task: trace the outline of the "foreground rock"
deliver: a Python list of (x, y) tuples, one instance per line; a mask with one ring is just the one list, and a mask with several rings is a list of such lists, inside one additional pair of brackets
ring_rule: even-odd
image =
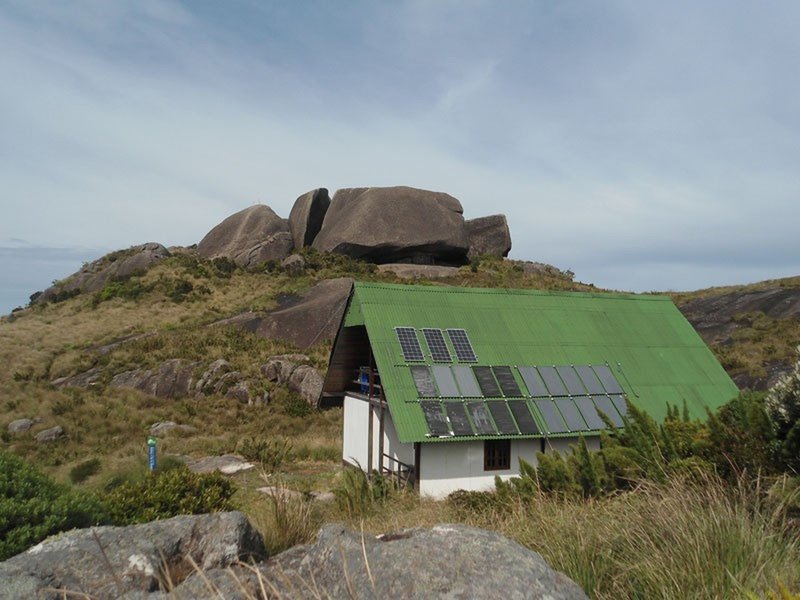
[(148, 243), (120, 251), (116, 251), (86, 265), (79, 271), (50, 287), (31, 301), (41, 303), (61, 298), (83, 292), (90, 293), (102, 290), (106, 284), (113, 280), (123, 280), (137, 274), (145, 272), (155, 263), (170, 256), (170, 252), (162, 245), (157, 243)]
[(225, 257), (244, 267), (254, 267), (269, 261), (282, 261), (290, 254), (293, 248), (292, 238), (287, 221), (279, 217), (272, 209), (265, 205), (255, 205), (230, 216), (213, 228), (200, 242), (197, 247), (197, 253), (201, 256), (209, 259)]
[(226, 475), (230, 475), (249, 470), (254, 468), (254, 464), (247, 462), (242, 456), (231, 454), (206, 457), (198, 459), (189, 459), (186, 463), (189, 470), (196, 473), (209, 473), (217, 471)]
[(259, 559), (265, 556), (264, 541), (242, 513), (230, 512), (195, 516), (181, 516), (166, 520), (126, 527), (100, 527), (74, 531), (52, 537), (27, 551), (0, 564), (0, 599), (24, 599), (31, 598), (55, 600), (66, 596), (57, 589), (71, 592), (67, 597), (88, 597), (102, 599), (120, 598), (130, 593), (130, 598), (148, 597), (147, 592), (157, 592), (166, 582), (164, 565), (175, 583), (194, 570), (186, 557), (191, 557), (202, 570), (223, 569), (239, 560)]
[(44, 443), (56, 441), (65, 436), (65, 432), (61, 426), (57, 425), (56, 426), (46, 429), (37, 433), (34, 438), (37, 443)]
[(334, 338), (348, 299), (353, 282), (352, 278), (339, 278), (321, 281), (302, 296), (288, 300), (277, 309), (266, 314), (261, 314), (250, 311), (225, 320), (214, 323), (215, 326), (235, 326), (252, 332), (269, 339), (275, 339), (287, 341), (299, 348), (306, 349), (320, 342)]
[(512, 243), (507, 221), (505, 215), (492, 215), (466, 221), (465, 226), (467, 231), (469, 242), (468, 258), (487, 254), (498, 257), (505, 257), (509, 254)]
[(298, 197), (289, 215), (289, 226), (295, 248), (299, 249), (305, 246), (311, 246), (314, 240), (321, 229), (325, 216), (330, 205), (330, 200), (327, 188), (318, 188)]
[[(258, 568), (258, 575), (240, 566), (228, 571), (213, 569), (204, 574), (225, 598), (245, 598), (241, 588), (251, 594), (260, 589), (259, 575), (268, 590), (275, 588), (277, 597), (304, 598), (362, 598), (369, 599), (398, 598), (483, 598), (569, 600), (588, 599), (580, 587), (563, 574), (550, 568), (541, 556), (495, 533), (459, 525), (438, 525), (429, 530), (417, 529), (378, 538), (352, 533), (338, 525), (324, 527), (315, 545), (293, 548), (277, 556)], [(209, 597), (208, 586), (198, 575), (191, 575), (174, 593), (186, 597)]]
[(321, 230), (314, 241), (313, 247), (323, 252), (335, 252), (377, 263), (405, 262), (428, 264), (464, 264), (469, 246), (460, 202), (448, 194), (401, 186), (382, 188), (352, 188), (337, 190), (328, 210)]

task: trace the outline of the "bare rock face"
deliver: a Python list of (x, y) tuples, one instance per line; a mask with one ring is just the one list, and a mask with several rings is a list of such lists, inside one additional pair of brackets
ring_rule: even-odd
[(350, 278), (338, 278), (321, 281), (303, 295), (286, 302), (277, 309), (264, 315), (249, 311), (240, 315), (214, 323), (213, 326), (232, 326), (241, 328), (266, 338), (285, 340), (302, 349), (308, 348), (320, 342), (331, 339), (335, 336), (354, 281)]
[(163, 363), (156, 369), (138, 369), (121, 373), (113, 377), (110, 383), (110, 387), (135, 389), (160, 398), (173, 399), (187, 396), (192, 388), (194, 380), (194, 371), (201, 364), (197, 362), (186, 363), (180, 359), (171, 359)]
[(335, 252), (377, 263), (399, 262), (429, 264), (465, 264), (469, 245), (460, 202), (448, 194), (401, 186), (384, 188), (350, 188), (337, 191), (328, 210), (321, 230), (314, 241), (313, 247), (323, 252)]
[(310, 405), (317, 407), (319, 406), (324, 383), (324, 379), (317, 369), (308, 365), (302, 365), (293, 370), (288, 383), (291, 390), (297, 393)]
[(67, 295), (71, 295), (83, 292), (92, 293), (102, 290), (109, 281), (116, 280), (124, 280), (136, 274), (144, 272), (157, 262), (172, 255), (163, 245), (156, 243), (147, 243), (121, 251), (113, 252), (85, 266), (79, 271), (54, 285), (46, 290), (36, 298), (35, 302), (42, 303)]
[(62, 427), (57, 425), (51, 428), (41, 431), (34, 436), (35, 441), (38, 443), (43, 443), (52, 442), (64, 437), (65, 433)]
[(486, 254), (499, 257), (507, 257), (512, 245), (510, 233), (505, 215), (499, 214), (468, 220), (465, 224), (469, 240), (468, 258)]
[[(224, 597), (247, 597), (260, 589), (259, 576), (276, 597), (307, 598), (386, 598), (409, 599), (446, 598), (503, 598), (509, 600), (587, 600), (588, 596), (577, 584), (562, 573), (551, 568), (539, 554), (495, 533), (462, 525), (437, 525), (430, 529), (415, 529), (379, 537), (348, 532), (340, 524), (323, 527), (315, 544), (290, 549), (257, 566), (257, 572), (236, 566), (229, 570), (213, 569), (203, 574)], [(174, 592), (181, 597), (206, 598), (209, 593), (202, 577), (193, 573)]]
[[(169, 519), (125, 527), (98, 527), (71, 531), (50, 538), (28, 550), (0, 564), (0, 598), (18, 599), (27, 598), (54, 600), (65, 596), (88, 597), (100, 599), (136, 598), (163, 597), (159, 592), (159, 584), (164, 575), (164, 564), (176, 584), (194, 569), (189, 561), (188, 556), (203, 570), (225, 569), (240, 560), (261, 559), (266, 554), (262, 537), (241, 512), (228, 512), (191, 516), (180, 516)], [(201, 598), (212, 597), (207, 591)]]
[(297, 249), (311, 245), (322, 227), (325, 216), (330, 204), (330, 200), (327, 188), (318, 188), (300, 196), (296, 201), (290, 213), (289, 220), (289, 225), (294, 245)]
[(241, 266), (246, 267), (257, 266), (267, 261), (282, 261), (292, 252), (293, 245), (288, 223), (285, 219), (281, 219), (272, 209), (265, 205), (255, 205), (230, 216), (213, 228), (201, 241), (197, 247), (197, 252), (200, 256), (210, 259), (224, 257), (231, 259)]
[(29, 431), (36, 422), (36, 420), (27, 418), (18, 419), (9, 423), (7, 428), (8, 432), (13, 434), (22, 433)]
[(190, 471), (197, 473), (209, 473), (217, 471), (226, 475), (231, 475), (236, 473), (253, 469), (254, 465), (238, 455), (230, 454), (218, 456), (211, 456), (187, 461), (187, 466)]
[(86, 371), (75, 375), (57, 378), (50, 383), (53, 385), (59, 387), (65, 387), (88, 388), (99, 383), (103, 373), (101, 367), (94, 367)]

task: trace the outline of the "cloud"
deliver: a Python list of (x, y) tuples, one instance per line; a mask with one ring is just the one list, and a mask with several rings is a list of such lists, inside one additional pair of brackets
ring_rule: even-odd
[(109, 3), (87, 0), (77, 4), (11, 2), (0, 8), (0, 77), (8, 84), (0, 95), (1, 239), (20, 238), (42, 247), (125, 247), (138, 243), (191, 244), (227, 215), (255, 202), (265, 202), (286, 217), (295, 198), (310, 188), (402, 184), (446, 191), (461, 199), (468, 218), (501, 211), (509, 216), (515, 255), (573, 269), (581, 279), (624, 289), (685, 288), (800, 272), (800, 248), (794, 225), (800, 185), (800, 120), (794, 103), (800, 82), (791, 76), (800, 48), (792, 27), (800, 8), (786, 1), (755, 12), (743, 1), (725, 4), (611, 2), (594, 7), (579, 3), (407, 2), (346, 5), (317, 2), (294, 4), (254, 2), (191, 4), (163, 1)]

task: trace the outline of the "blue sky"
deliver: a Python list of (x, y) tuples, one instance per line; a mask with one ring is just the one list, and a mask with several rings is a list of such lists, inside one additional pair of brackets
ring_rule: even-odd
[(26, 302), (28, 295), (107, 251), (153, 240), (169, 245), (191, 245), (227, 215), (259, 201), (286, 217), (296, 196), (315, 187), (406, 185), (448, 192), (461, 200), (467, 218), (500, 212), (508, 215), (514, 246), (511, 257), (549, 262), (597, 285), (634, 291), (688, 289), (800, 274), (800, 238), (797, 234), (800, 175), (799, 3), (793, 2), (492, 2), (488, 1), (326, 2), (180, 2), (161, 0), (0, 1), (0, 314)]

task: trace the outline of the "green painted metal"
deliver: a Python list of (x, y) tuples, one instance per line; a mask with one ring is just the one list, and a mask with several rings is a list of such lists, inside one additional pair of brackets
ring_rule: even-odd
[(692, 418), (706, 418), (706, 408), (715, 409), (737, 395), (738, 389), (702, 340), (667, 296), (612, 294), (355, 283), (344, 326), (365, 325), (397, 434), (402, 442), (461, 440), (466, 438), (430, 438), (414, 384), (394, 333), (395, 326), (467, 329), (480, 365), (533, 365), (610, 364), (630, 402), (660, 421), (665, 417), (667, 404), (683, 407), (684, 401)]

